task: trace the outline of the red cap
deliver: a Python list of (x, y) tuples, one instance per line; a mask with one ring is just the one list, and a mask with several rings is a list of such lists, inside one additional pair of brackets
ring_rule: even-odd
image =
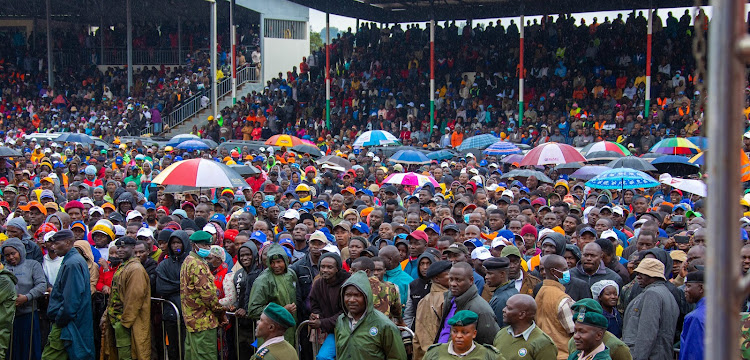
[(232, 242), (234, 242), (234, 241), (236, 237), (239, 233), (239, 231), (235, 229), (229, 229), (224, 232), (224, 240), (228, 240)]

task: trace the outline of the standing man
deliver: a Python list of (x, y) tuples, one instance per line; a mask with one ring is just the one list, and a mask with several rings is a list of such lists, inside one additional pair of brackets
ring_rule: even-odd
[(384, 277), (384, 281), (390, 282), (396, 285), (398, 288), (400, 295), (401, 304), (406, 304), (409, 297), (409, 285), (414, 279), (401, 268), (400, 261), (400, 254), (398, 249), (392, 245), (388, 245), (380, 249), (379, 256), (383, 261), (386, 271)]
[(515, 286), (514, 281), (509, 280), (508, 274), (510, 262), (508, 258), (504, 257), (493, 257), (484, 261), (483, 265), (486, 270), (485, 280), (486, 289), (495, 289), (492, 293), (492, 297), (489, 302), (496, 316), (498, 324), (501, 328), (505, 326), (503, 319), (503, 309), (505, 308), (507, 300), (512, 296), (519, 293)]
[(124, 263), (119, 266), (113, 277), (107, 313), (101, 320), (101, 326), (108, 328), (101, 331), (109, 333), (109, 343), (103, 344), (105, 355), (109, 355), (109, 358), (115, 358), (115, 353), (120, 360), (140, 359), (149, 360), (151, 356), (150, 296), (151, 297), (149, 276), (138, 257), (134, 256), (135, 239), (127, 236), (117, 240), (117, 248), (118, 256)]
[(184, 321), (187, 331), (185, 342), (185, 360), (217, 360), (217, 327), (227, 325), (228, 321), (223, 308), (218, 301), (217, 289), (213, 280), (214, 278), (206, 260), (210, 252), (212, 237), (210, 233), (201, 230), (192, 234), (189, 238), (192, 244), (192, 250), (183, 262), (180, 272), (180, 296)]
[(629, 303), (623, 317), (623, 340), (629, 347), (634, 360), (673, 360), (673, 341), (679, 315), (679, 309), (676, 301), (665, 284), (665, 265), (660, 261), (653, 258), (644, 258), (635, 270), (637, 282), (644, 290)]
[(372, 359), (401, 360), (407, 358), (406, 352), (400, 332), (393, 322), (380, 312), (373, 309), (373, 296), (367, 276), (363, 271), (357, 271), (344, 283), (341, 289), (341, 300), (344, 306), (344, 312), (339, 316), (335, 328), (335, 336), (336, 354), (338, 358), (356, 360)]
[(287, 329), (295, 327), (296, 323), (292, 314), (283, 307), (271, 301), (264, 309), (256, 325), (255, 336), (265, 340), (250, 360), (298, 360), (297, 353), (293, 346), (285, 340), (284, 335)]
[(509, 298), (503, 311), (503, 320), (508, 326), (500, 330), (496, 336), (493, 343), (496, 348), (501, 349), (507, 360), (516, 359), (544, 360), (557, 358), (557, 348), (551, 338), (537, 327), (534, 320), (537, 312), (537, 304), (532, 296), (524, 294), (516, 294)]
[(603, 314), (603, 310), (600, 304), (596, 300), (590, 299), (582, 299), (575, 303), (573, 307), (576, 312), (574, 315), (575, 321), (575, 330), (573, 338), (575, 344), (576, 350), (570, 354), (568, 360), (576, 360), (580, 359), (595, 360), (611, 360), (610, 351), (605, 345), (603, 340), (608, 324), (608, 320)]
[(498, 350), (491, 345), (485, 345), (475, 342), (474, 339), (477, 335), (477, 327), (478, 315), (470, 310), (463, 310), (456, 313), (448, 322), (451, 327), (451, 341), (446, 344), (435, 344), (431, 346), (424, 356), (424, 360), (437, 360), (458, 358), (468, 360), (472, 359), (481, 360), (494, 360), (499, 358), (500, 354)]
[(535, 299), (539, 309), (537, 319), (540, 329), (552, 338), (558, 350), (557, 360), (566, 360), (569, 356), (567, 345), (575, 329), (572, 317), (572, 312), (571, 307), (574, 303), (571, 297), (565, 293), (565, 288), (561, 282), (565, 282), (570, 277), (567, 267), (567, 263), (564, 257), (554, 254), (548, 254), (542, 258), (542, 264), (545, 270), (545, 279)]
[(91, 360), (97, 358), (94, 350), (93, 321), (90, 287), (89, 270), (86, 261), (79, 252), (72, 249), (76, 238), (71, 230), (65, 229), (54, 234), (51, 239), (51, 251), (55, 252), (57, 256), (64, 257), (55, 283), (50, 294), (47, 316), (53, 323), (51, 327), (47, 344), (42, 355), (43, 360), (54, 359)]
[(414, 360), (421, 360), (424, 355), (429, 348), (440, 329), (439, 322), (439, 314), (442, 314), (444, 298), (444, 293), (448, 290), (449, 284), (449, 271), (453, 264), (445, 259), (431, 264), (427, 271), (426, 277), (430, 282), (430, 291), (417, 305), (416, 315), (415, 319), (420, 319), (414, 322), (414, 330), (415, 334), (413, 342), (413, 347), (414, 351), (413, 356)]
[[(264, 269), (255, 281), (252, 287), (248, 303), (247, 316), (251, 319), (259, 319), (266, 305), (272, 302), (276, 303), (282, 306), (294, 316), (297, 310), (296, 301), (296, 289), (297, 277), (294, 271), (290, 270), (288, 265), (289, 259), (285, 251), (281, 245), (273, 244), (265, 251), (266, 257), (266, 269)], [(295, 345), (295, 334), (296, 328), (293, 326), (286, 330), (285, 339), (291, 344)]]
[(706, 310), (706, 301), (704, 297), (704, 271), (698, 270), (687, 274), (685, 285), (685, 295), (688, 302), (692, 304), (696, 304), (695, 310), (686, 315), (680, 339), (680, 347), (679, 360), (700, 360), (704, 359), (704, 349)]

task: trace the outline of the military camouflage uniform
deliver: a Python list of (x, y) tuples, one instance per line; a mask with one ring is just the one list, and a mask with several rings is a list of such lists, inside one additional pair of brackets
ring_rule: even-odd
[(217, 328), (219, 324), (218, 314), (224, 311), (218, 300), (217, 289), (214, 283), (214, 278), (206, 262), (198, 256), (195, 252), (191, 252), (184, 260), (180, 273), (180, 295), (184, 323), (188, 331), (185, 343), (185, 360), (217, 360)]
[(740, 347), (741, 354), (741, 358), (745, 360), (750, 360), (750, 314), (743, 314), (741, 320), (741, 348)]
[(402, 306), (398, 289), (393, 283), (381, 281), (375, 276), (371, 276), (369, 279), (373, 295), (373, 308), (380, 311), (389, 318), (394, 319), (401, 319), (402, 315)]

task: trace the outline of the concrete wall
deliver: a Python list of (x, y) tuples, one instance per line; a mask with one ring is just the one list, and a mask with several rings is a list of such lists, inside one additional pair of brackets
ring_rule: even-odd
[(302, 21), (309, 22), (309, 8), (286, 0), (236, 0), (236, 4), (247, 8), (262, 14), (267, 18), (276, 19)]
[(299, 67), (303, 57), (309, 55), (310, 51), (309, 38), (305, 40), (297, 40), (270, 38), (265, 38), (265, 49), (264, 62), (262, 67), (265, 81), (278, 77), (280, 71), (286, 78), (286, 72), (291, 71), (293, 66)]

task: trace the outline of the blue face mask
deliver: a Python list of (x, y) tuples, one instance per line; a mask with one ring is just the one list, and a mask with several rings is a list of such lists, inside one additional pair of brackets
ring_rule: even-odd
[(567, 270), (562, 273), (562, 278), (558, 278), (558, 280), (561, 284), (565, 285), (569, 283), (571, 279), (570, 272), (571, 271)]
[(208, 257), (210, 254), (210, 250), (208, 249), (199, 248), (196, 252), (199, 257), (204, 258)]
[(470, 216), (469, 215), (471, 214), (464, 214), (464, 220), (466, 224), (469, 224), (469, 220)]

